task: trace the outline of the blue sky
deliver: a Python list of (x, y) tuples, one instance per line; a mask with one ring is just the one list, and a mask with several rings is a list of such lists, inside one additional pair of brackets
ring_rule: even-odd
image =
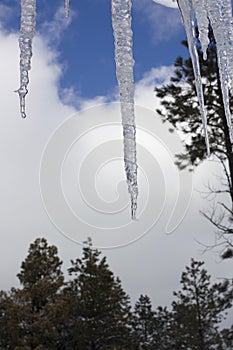
[[(62, 10), (63, 0), (55, 1), (50, 1), (49, 6), (46, 0), (37, 0), (37, 32), (46, 36), (50, 44), (59, 52), (59, 60), (63, 65), (63, 73), (60, 80), (61, 88), (72, 88), (82, 97), (91, 98), (111, 94), (116, 86), (113, 38), (111, 20), (111, 0), (87, 0), (71, 1), (71, 20), (69, 24), (64, 20)], [(132, 10), (132, 25), (134, 36), (135, 81), (142, 79), (144, 73), (155, 67), (172, 65), (178, 55), (187, 55), (187, 52), (180, 43), (185, 37), (178, 10), (164, 7), (155, 3), (151, 0), (134, 0)], [(3, 19), (7, 27), (18, 31), (20, 10), (19, 1), (4, 0), (1, 2), (13, 10)], [(52, 30), (53, 25), (56, 29)]]
[[(81, 95), (91, 97), (99, 95), (105, 95), (112, 91), (116, 85), (114, 53), (113, 39), (111, 21), (111, 12), (110, 1), (102, 0), (87, 0), (83, 1), (71, 1), (71, 8), (74, 13), (72, 23), (63, 35), (59, 47), (60, 55), (61, 60), (66, 63), (66, 70), (60, 84), (64, 87), (67, 83), (77, 88)], [(180, 20), (178, 11), (174, 9), (169, 9), (155, 3), (150, 0), (142, 1), (143, 5), (137, 0), (133, 1), (132, 18), (132, 24), (134, 35), (135, 80), (136, 81), (142, 78), (144, 72), (148, 71), (153, 67), (173, 64), (176, 57), (184, 52), (180, 42), (184, 37), (184, 32)], [(172, 21), (177, 16), (174, 26), (169, 24), (169, 15)], [(164, 28), (167, 24), (169, 28)], [(160, 15), (158, 18), (158, 11)]]

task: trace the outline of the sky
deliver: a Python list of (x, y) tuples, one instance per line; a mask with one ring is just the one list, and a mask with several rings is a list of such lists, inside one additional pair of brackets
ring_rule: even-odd
[(169, 81), (176, 56), (188, 54), (180, 43), (185, 37), (178, 10), (156, 4), (151, 0), (134, 0), (132, 10), (132, 24), (134, 36), (135, 90), (139, 174), (138, 219), (133, 223), (130, 218), (129, 201), (123, 168), (122, 140), (118, 92), (115, 72), (114, 51), (111, 22), (110, 1), (102, 0), (87, 0), (71, 1), (71, 14), (69, 22), (64, 17), (63, 1), (37, 0), (37, 33), (33, 42), (33, 54), (29, 90), (26, 100), (27, 117), (24, 121), (20, 117), (18, 96), (14, 92), (19, 84), (19, 62), (18, 35), (20, 14), (19, 1), (2, 0), (0, 6), (0, 68), (1, 126), (0, 130), (1, 156), (0, 206), (1, 210), (0, 231), (1, 236), (0, 257), (1, 290), (19, 285), (16, 276), (30, 244), (36, 237), (46, 237), (50, 243), (57, 246), (66, 271), (71, 259), (80, 256), (83, 242), (88, 236), (92, 237), (94, 245), (100, 248), (107, 257), (111, 268), (122, 280), (123, 286), (133, 302), (142, 294), (149, 294), (154, 306), (169, 304), (172, 299), (172, 291), (178, 288), (181, 273), (192, 257), (206, 262), (206, 267), (215, 280), (231, 275), (232, 263), (220, 260), (214, 251), (204, 252), (204, 245), (212, 245), (215, 241), (214, 228), (200, 214), (200, 210), (207, 210), (212, 203), (204, 198), (203, 193), (208, 183), (216, 183), (216, 175), (222, 174), (218, 165), (210, 161), (206, 161), (192, 173), (185, 171), (180, 173), (174, 165), (174, 155), (183, 148), (179, 134), (169, 132), (170, 125), (162, 123), (155, 111), (160, 105), (153, 88)]

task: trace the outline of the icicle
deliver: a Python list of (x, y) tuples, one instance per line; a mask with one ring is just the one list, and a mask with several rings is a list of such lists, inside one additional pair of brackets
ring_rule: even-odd
[(204, 101), (203, 89), (202, 84), (200, 69), (199, 59), (196, 44), (195, 26), (193, 5), (191, 0), (178, 0), (178, 5), (180, 10), (187, 36), (188, 44), (194, 72), (195, 78), (195, 82), (198, 100), (199, 102), (202, 120), (205, 139), (207, 150), (207, 155), (210, 156), (210, 150), (208, 137), (207, 126), (207, 119), (205, 106)]
[(195, 10), (198, 26), (199, 34), (199, 38), (201, 45), (203, 53), (203, 57), (205, 61), (207, 58), (207, 50), (209, 43), (209, 39), (208, 35), (209, 31), (209, 22), (207, 14), (206, 5), (206, 0), (193, 0), (193, 5)]
[(137, 204), (138, 189), (137, 182), (137, 172), (136, 149), (136, 132), (134, 110), (134, 82), (133, 71), (134, 63), (132, 51), (132, 41), (131, 18), (131, 0), (112, 0), (112, 21), (115, 43), (115, 49), (116, 71), (120, 93), (121, 109), (124, 140), (124, 154), (125, 168), (129, 192), (131, 196), (131, 213), (132, 219), (135, 219)]
[(69, 18), (70, 12), (70, 0), (65, 0), (65, 5), (64, 6), (65, 10), (65, 14), (66, 18)]
[(27, 87), (29, 82), (28, 72), (31, 68), (32, 46), (32, 41), (34, 34), (35, 30), (36, 14), (36, 0), (21, 0), (21, 24), (19, 40), (20, 54), (20, 88), (15, 92), (18, 92), (20, 100), (20, 107), (21, 115), (24, 119), (26, 117), (25, 108), (25, 98), (28, 91)]
[(232, 7), (232, 2), (230, 1), (225, 1), (222, 6), (222, 14), (221, 18), (224, 28), (225, 37), (224, 40), (227, 52), (227, 56), (228, 72), (229, 83), (232, 95), (233, 95), (233, 28)]
[(233, 93), (233, 46), (232, 7), (231, 0), (207, 0), (207, 5), (208, 15), (216, 42), (217, 49), (218, 65), (224, 106), (227, 123), (231, 140), (233, 143), (233, 132), (232, 127), (230, 106), (229, 87)]

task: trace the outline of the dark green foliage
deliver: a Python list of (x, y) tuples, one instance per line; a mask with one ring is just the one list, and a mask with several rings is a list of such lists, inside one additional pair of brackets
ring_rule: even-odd
[(21, 328), (19, 323), (20, 313), (20, 308), (17, 304), (14, 299), (14, 289), (9, 293), (1, 291), (0, 298), (0, 349), (8, 349), (12, 350), (16, 348), (19, 343), (21, 332)]
[(186, 271), (182, 275), (181, 282), (182, 290), (174, 293), (176, 300), (172, 303), (173, 323), (173, 330), (177, 340), (174, 349), (205, 350), (214, 350), (218, 344), (220, 350), (222, 349), (221, 336), (219, 329), (219, 325), (224, 318), (226, 310), (231, 307), (233, 295), (230, 299), (227, 295), (229, 284), (227, 283), (220, 283), (211, 285), (210, 278), (206, 270), (202, 268), (204, 263), (191, 260), (191, 267), (186, 267)]
[(233, 327), (232, 325), (230, 329), (223, 329), (221, 332), (223, 347), (224, 350), (232, 350), (233, 348)]
[(37, 312), (45, 305), (49, 302), (52, 301), (57, 292), (63, 284), (64, 280), (63, 274), (61, 270), (62, 262), (57, 255), (57, 248), (54, 246), (49, 246), (46, 240), (44, 238), (38, 239), (30, 245), (28, 255), (25, 260), (21, 265), (21, 272), (17, 275), (20, 281), (23, 286), (25, 293), (29, 290), (29, 297), (31, 298), (32, 306)]
[(121, 349), (125, 348), (130, 349), (130, 335), (129, 322), (131, 317), (129, 299), (122, 288), (120, 280), (113, 275), (106, 261), (106, 257), (100, 258), (100, 252), (92, 247), (90, 239), (86, 244), (83, 250), (83, 257), (72, 262), (72, 266), (69, 270), (69, 274), (74, 277), (67, 285), (65, 291), (72, 299), (72, 305), (70, 326), (72, 345), (72, 349), (108, 349), (112, 348)]
[(225, 311), (231, 307), (233, 296), (233, 288), (228, 281), (216, 284), (210, 284), (210, 277), (203, 267), (203, 263), (192, 260), (190, 265), (182, 275), (181, 282), (181, 291), (174, 293), (176, 300), (172, 303), (170, 311), (165, 307), (158, 307), (154, 312), (149, 297), (143, 294), (135, 304), (134, 310), (131, 314), (129, 299), (122, 287), (120, 281), (110, 270), (105, 257), (101, 257), (100, 252), (92, 247), (91, 239), (85, 243), (82, 257), (73, 261), (69, 270), (70, 280), (65, 284), (61, 268), (61, 262), (58, 256), (56, 247), (48, 245), (46, 239), (38, 239), (30, 246), (28, 255), (22, 264), (19, 276), (22, 285), (21, 289), (11, 289), (9, 293), (0, 291), (0, 350), (7, 350), (232, 350), (232, 328), (220, 330), (219, 326), (224, 316)]
[(156, 311), (155, 310), (154, 323), (153, 337), (152, 348), (154, 350), (174, 350), (174, 345), (176, 341), (176, 336), (173, 331), (173, 313), (170, 311), (165, 307), (158, 307)]
[(154, 312), (152, 311), (152, 307), (150, 298), (146, 295), (145, 296), (141, 295), (138, 300), (135, 304), (133, 316), (133, 322), (134, 336), (138, 344), (137, 345), (140, 349), (145, 350), (150, 349), (151, 343), (152, 343), (154, 327)]
[(176, 299), (172, 303), (170, 312), (167, 308), (158, 307), (156, 311), (152, 311), (150, 299), (146, 296), (141, 296), (135, 305), (134, 318), (134, 331), (137, 335), (137, 345), (134, 349), (159, 350), (230, 350), (232, 330), (228, 329), (221, 330), (221, 321), (224, 319), (226, 312), (232, 305), (233, 296), (232, 289), (227, 281), (219, 283), (211, 284), (210, 277), (207, 272), (203, 267), (204, 263), (191, 260), (190, 266), (186, 267), (186, 271), (182, 273), (181, 282), (181, 290), (173, 293)]
[(159, 307), (153, 312), (150, 297), (141, 295), (139, 299), (135, 305), (133, 317), (133, 326), (135, 341), (135, 349), (140, 350), (168, 350), (173, 349), (174, 339), (172, 332), (172, 325), (173, 317), (171, 312), (166, 309), (168, 308)]
[(6, 304), (5, 311), (1, 316), (0, 322), (4, 323), (8, 321), (8, 326), (1, 327), (0, 332), (0, 345), (2, 341), (4, 346), (8, 345), (7, 349), (19, 349), (59, 349), (59, 342), (61, 338), (59, 330), (59, 322), (62, 320), (58, 317), (61, 300), (59, 292), (64, 282), (63, 274), (60, 267), (62, 263), (57, 255), (57, 248), (54, 246), (48, 246), (46, 239), (38, 239), (30, 245), (28, 255), (25, 260), (21, 265), (21, 270), (18, 276), (23, 288), (21, 289), (12, 289), (8, 296), (4, 295), (1, 302), (2, 308)]

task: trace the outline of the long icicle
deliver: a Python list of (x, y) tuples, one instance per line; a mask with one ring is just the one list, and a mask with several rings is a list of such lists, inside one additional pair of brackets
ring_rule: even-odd
[(132, 40), (131, 17), (131, 0), (112, 0), (112, 23), (115, 42), (115, 51), (116, 71), (120, 93), (121, 111), (123, 128), (124, 144), (124, 157), (126, 177), (127, 177), (128, 189), (131, 196), (131, 216), (134, 220), (136, 216), (138, 189), (137, 180), (136, 140), (136, 132), (134, 108), (134, 79), (133, 74), (134, 62), (132, 50), (133, 40)]
[(36, 17), (36, 0), (21, 0), (21, 24), (19, 40), (20, 54), (20, 88), (15, 92), (18, 92), (20, 100), (20, 110), (22, 118), (26, 118), (25, 105), (25, 98), (28, 91), (27, 87), (29, 82), (28, 72), (31, 68), (32, 46), (32, 40), (34, 36), (35, 31)]
[(199, 102), (202, 120), (205, 139), (207, 150), (207, 155), (210, 156), (210, 149), (208, 137), (207, 126), (207, 118), (204, 100), (204, 97), (201, 77), (199, 60), (196, 43), (194, 12), (192, 0), (178, 0), (178, 5), (180, 10), (187, 36), (188, 44), (191, 57), (192, 61), (194, 74), (195, 78), (195, 82), (198, 100)]
[(233, 51), (232, 46), (233, 42), (232, 25), (232, 7), (231, 0), (219, 0), (217, 3), (216, 0), (207, 0), (207, 5), (208, 15), (213, 32), (216, 42), (218, 62), (219, 74), (220, 78), (223, 101), (228, 128), (231, 141), (233, 143), (232, 117), (230, 109), (230, 102), (229, 89), (233, 90), (233, 76), (232, 67), (233, 69), (232, 58)]

